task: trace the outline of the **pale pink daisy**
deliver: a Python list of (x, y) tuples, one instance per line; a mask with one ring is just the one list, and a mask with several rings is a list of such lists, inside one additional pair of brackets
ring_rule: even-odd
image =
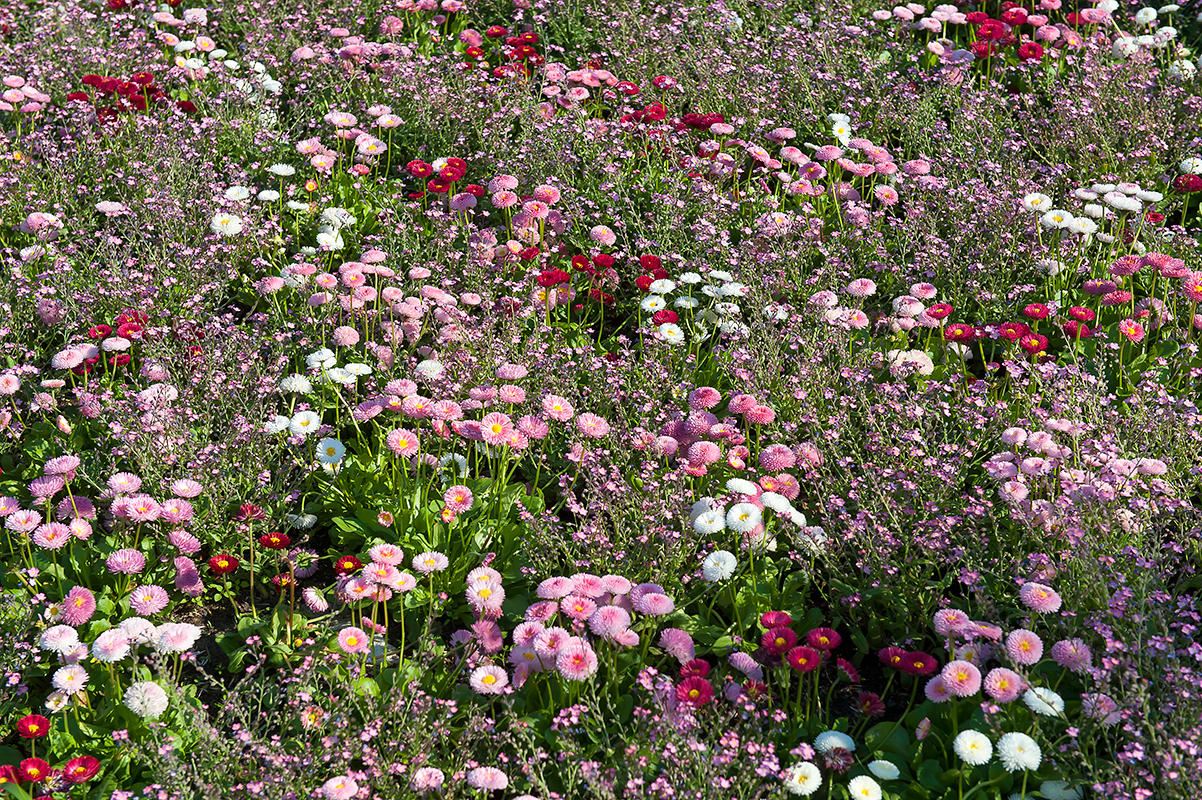
[(466, 782), (473, 788), (486, 792), (499, 791), (507, 788), (509, 782), (507, 776), (497, 768), (491, 767), (477, 767), (467, 773)]
[(457, 485), (449, 488), (444, 494), (443, 498), (447, 508), (456, 514), (461, 514), (471, 509), (474, 502), (474, 498), (471, 491), (467, 486)]
[(599, 416), (591, 413), (583, 413), (576, 418), (576, 424), (579, 431), (586, 436), (590, 438), (603, 438), (609, 431), (609, 425), (606, 420)]
[(503, 669), (494, 665), (483, 665), (475, 669), (470, 676), (469, 685), (476, 693), (484, 695), (494, 695), (502, 693), (509, 682), (508, 673)]
[(994, 668), (986, 675), (983, 682), (985, 693), (995, 701), (1006, 703), (1014, 701), (1022, 691), (1025, 684), (1021, 676), (1013, 671), (1006, 668)]
[(137, 587), (130, 593), (130, 607), (137, 615), (153, 615), (163, 610), (168, 605), (169, 597), (166, 591), (160, 586), (151, 584)]
[(370, 640), (368, 636), (361, 628), (352, 626), (342, 629), (338, 635), (338, 644), (342, 651), (348, 654), (355, 655), (366, 653), (369, 648), (369, 644)]
[(1005, 647), (1008, 654), (1016, 663), (1027, 666), (1033, 665), (1041, 659), (1043, 651), (1043, 643), (1038, 635), (1028, 629), (1016, 629), (1007, 636), (1005, 643)]
[(429, 551), (413, 557), (412, 566), (415, 570), (424, 575), (429, 575), (435, 572), (445, 570), (449, 565), (449, 560), (443, 553)]
[(956, 697), (968, 697), (977, 693), (981, 685), (981, 675), (979, 669), (972, 663), (962, 660), (954, 660), (945, 665), (940, 674), (944, 684), (949, 692)]
[[(398, 456), (407, 457), (414, 455), (419, 451), (419, 440), (417, 435), (411, 431), (404, 429), (396, 429), (389, 432), (386, 437), (385, 443), (389, 450)], [(407, 401), (412, 398), (406, 398)]]
[(1019, 599), (1030, 609), (1038, 613), (1053, 613), (1059, 610), (1062, 604), (1061, 596), (1052, 588), (1043, 584), (1032, 582), (1027, 582), (1019, 589)]
[(563, 645), (556, 656), (556, 668), (562, 677), (568, 680), (577, 681), (583, 681), (589, 678), (596, 672), (598, 665), (598, 658), (587, 642), (581, 639), (576, 639)]
[(399, 565), (404, 559), (404, 554), (402, 549), (396, 545), (388, 544), (379, 544), (372, 547), (368, 552), (369, 556), (372, 561), (382, 564), (389, 565)]
[(483, 441), (487, 444), (495, 446), (504, 446), (514, 430), (511, 420), (507, 415), (499, 412), (493, 412), (484, 416), (480, 423), (479, 430)]

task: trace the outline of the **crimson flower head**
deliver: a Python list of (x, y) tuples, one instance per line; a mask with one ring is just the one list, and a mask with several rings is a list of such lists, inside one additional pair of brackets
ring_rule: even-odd
[(411, 176), (422, 178), (431, 176), (434, 171), (432, 165), (420, 160), (412, 160), (406, 165), (406, 169)]
[(878, 653), (878, 659), (883, 665), (899, 668), (908, 652), (902, 648), (894, 646), (890, 646), (881, 649)]
[(23, 738), (35, 739), (44, 737), (49, 733), (50, 727), (50, 722), (46, 717), (36, 714), (31, 714), (24, 717), (18, 721), (16, 726), (18, 734)]
[(463, 191), (477, 198), (482, 197), (486, 192), (485, 187), (475, 184), (470, 184), (463, 187)]
[(1077, 306), (1074, 306), (1069, 309), (1068, 313), (1071, 318), (1080, 322), (1091, 323), (1096, 319), (1096, 313), (1089, 308)]
[(903, 672), (913, 675), (928, 675), (934, 672), (938, 665), (938, 661), (934, 657), (922, 652), (913, 651), (905, 653), (898, 666)]
[(144, 326), (148, 324), (149, 318), (145, 312), (135, 309), (125, 309), (115, 318), (114, 323), (118, 327), (125, 324), (132, 323)]
[(613, 267), (615, 262), (614, 258), (610, 255), (602, 253), (595, 256), (594, 255), (593, 262), (596, 267), (603, 269), (607, 269)]
[(100, 764), (98, 760), (91, 756), (81, 756), (69, 760), (63, 770), (62, 777), (70, 783), (75, 784), (83, 783), (95, 776), (99, 770)]
[(1028, 14), (1026, 10), (1020, 6), (1015, 6), (1004, 10), (1000, 16), (1002, 21), (1011, 26), (1018, 26), (1026, 23)]
[(845, 659), (841, 658), (836, 658), (836, 666), (841, 673), (852, 683), (859, 683), (861, 679), (860, 674), (853, 664)]
[(1000, 326), (998, 329), (999, 336), (1003, 339), (1013, 342), (1018, 340), (1030, 333), (1030, 327), (1024, 323), (1018, 322), (1011, 322)]
[(649, 254), (647, 255), (640, 256), (639, 261), (640, 266), (644, 271), (649, 273), (662, 267), (661, 259), (658, 256)]
[(993, 42), (985, 40), (978, 40), (969, 44), (967, 49), (978, 59), (986, 59), (992, 56), (997, 50), (997, 45)]
[(570, 281), (570, 274), (563, 270), (557, 269), (551, 269), (541, 272), (537, 280), (538, 285), (544, 288), (550, 288)]
[(1173, 182), (1173, 187), (1176, 192), (1184, 194), (1202, 191), (1202, 176), (1189, 174), (1178, 176)]
[(229, 554), (219, 554), (210, 558), (208, 562), (210, 572), (215, 575), (222, 575), (227, 574), (236, 570), (239, 564), (239, 560)]
[(276, 588), (282, 591), (293, 585), (293, 579), (291, 575), (287, 573), (281, 573), (272, 577), (271, 581)]
[(652, 320), (654, 324), (659, 325), (670, 323), (676, 323), (680, 316), (674, 311), (670, 309), (661, 309), (653, 315)]
[(639, 276), (635, 281), (636, 285), (640, 290), (645, 292), (649, 290), (651, 283), (653, 283), (655, 279), (652, 275), (645, 274)]
[(1007, 26), (999, 20), (988, 19), (981, 23), (977, 30), (977, 35), (980, 40), (991, 41), (999, 40), (1005, 37), (1007, 33)]
[(256, 505), (247, 503), (240, 506), (234, 517), (235, 521), (256, 521), (266, 519), (266, 515), (262, 509)]
[(352, 574), (358, 571), (362, 567), (362, 563), (358, 558), (348, 555), (339, 558), (335, 563), (334, 568), (336, 572), (339, 576), (344, 576)]
[(768, 694), (768, 687), (762, 682), (753, 680), (749, 680), (743, 683), (742, 687), (744, 695), (754, 701)]
[(944, 328), (944, 335), (947, 341), (962, 343), (967, 343), (973, 341), (976, 337), (976, 331), (972, 326), (964, 323), (954, 323)]
[(822, 658), (820, 651), (808, 646), (802, 645), (791, 648), (786, 655), (786, 661), (790, 667), (800, 672), (812, 672), (820, 666)]
[(103, 339), (110, 335), (112, 331), (111, 326), (100, 324), (89, 329), (88, 334), (90, 338)]
[(570, 263), (572, 269), (578, 272), (592, 272), (592, 267), (590, 261), (586, 256), (580, 255), (571, 256)]
[(760, 622), (763, 627), (769, 629), (780, 627), (786, 627), (792, 624), (793, 620), (787, 612), (781, 611), (767, 611), (761, 617)]
[(933, 319), (940, 320), (947, 318), (954, 311), (954, 307), (947, 303), (937, 303), (927, 308), (926, 311), (927, 316)]
[(795, 646), (797, 641), (797, 635), (792, 629), (785, 627), (773, 627), (764, 633), (761, 638), (761, 645), (770, 653), (774, 655), (782, 655)]
[(709, 663), (703, 659), (693, 659), (682, 666), (681, 673), (682, 678), (696, 677), (705, 678), (709, 673), (711, 668)]
[(1023, 308), (1022, 313), (1029, 318), (1036, 320), (1042, 320), (1047, 318), (1051, 313), (1050, 309), (1047, 305), (1040, 303), (1032, 303)]
[(883, 715), (886, 709), (885, 704), (877, 693), (860, 690), (857, 695), (857, 704), (862, 713), (870, 717), (875, 717)]
[(1020, 45), (1017, 50), (1017, 54), (1020, 61), (1037, 61), (1041, 59), (1044, 53), (1043, 47), (1039, 43), (1027, 41)]
[(270, 549), (279, 550), (288, 547), (291, 543), (291, 539), (287, 534), (280, 532), (269, 532), (259, 537), (259, 542), (261, 546)]
[(10, 765), (0, 765), (0, 787), (10, 783), (14, 784), (18, 782), (19, 779), (16, 768)]
[(28, 758), (21, 761), (17, 770), (17, 777), (21, 782), (36, 783), (47, 779), (51, 777), (52, 771), (50, 765), (44, 760), (37, 758)]
[(1048, 339), (1044, 336), (1037, 334), (1027, 334), (1019, 340), (1020, 347), (1028, 353), (1033, 355), (1045, 351), (1048, 346)]
[(506, 28), (498, 25), (494, 25), (487, 28), (484, 35), (489, 38), (501, 38), (507, 36), (508, 32)]
[(679, 702), (699, 708), (711, 702), (713, 698), (713, 689), (709, 682), (701, 677), (694, 676), (683, 679), (676, 687), (676, 695)]
[(965, 19), (970, 24), (978, 25), (990, 19), (985, 12), (980, 11), (975, 11), (967, 13)]
[(842, 641), (841, 635), (836, 631), (828, 627), (819, 627), (809, 631), (806, 636), (807, 642), (810, 646), (819, 650), (832, 650), (838, 647)]
[(1063, 327), (1066, 335), (1070, 339), (1079, 339), (1091, 338), (1092, 334), (1091, 329), (1083, 322), (1072, 320), (1065, 323)]

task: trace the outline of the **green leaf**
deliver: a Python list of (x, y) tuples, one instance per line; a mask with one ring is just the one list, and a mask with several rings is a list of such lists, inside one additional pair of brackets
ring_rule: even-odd
[(910, 737), (904, 728), (891, 722), (876, 724), (864, 734), (864, 741), (871, 750), (905, 755), (909, 753)]
[(381, 695), (380, 687), (374, 679), (366, 676), (358, 678), (354, 683), (355, 691), (362, 695), (375, 698)]
[(17, 765), (23, 758), (22, 753), (11, 747), (4, 746), (0, 748), (0, 765)]
[(927, 760), (920, 765), (917, 771), (916, 776), (920, 785), (932, 790), (939, 790), (943, 788), (942, 773), (943, 771), (938, 761), (932, 760)]

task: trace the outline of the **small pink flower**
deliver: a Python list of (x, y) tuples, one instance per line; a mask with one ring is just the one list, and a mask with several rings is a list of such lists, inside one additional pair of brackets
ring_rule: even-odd
[(610, 430), (609, 425), (606, 420), (599, 416), (591, 413), (585, 413), (580, 415), (576, 419), (576, 424), (579, 431), (586, 436), (590, 438), (603, 438)]
[(352, 626), (343, 629), (338, 635), (338, 644), (342, 651), (348, 654), (355, 655), (366, 653), (369, 648), (369, 636), (360, 628)]
[(1021, 587), (1019, 593), (1020, 600), (1029, 608), (1038, 613), (1044, 614), (1057, 612), (1061, 607), (1062, 600), (1059, 594), (1050, 587), (1040, 583), (1028, 582)]
[(1005, 648), (1012, 660), (1019, 664), (1027, 666), (1033, 665), (1041, 659), (1043, 652), (1043, 643), (1039, 636), (1030, 630), (1022, 629), (1016, 629), (1009, 634), (1005, 641)]
[(985, 676), (984, 685), (985, 693), (995, 701), (1006, 703), (1014, 701), (1018, 697), (1024, 686), (1024, 682), (1021, 676), (1011, 670), (1004, 668), (994, 668)]
[(509, 683), (508, 673), (503, 669), (494, 665), (484, 665), (475, 669), (470, 676), (469, 685), (477, 694), (488, 695), (496, 695), (501, 694)]
[(1057, 664), (1074, 672), (1084, 671), (1091, 664), (1091, 651), (1087, 644), (1081, 639), (1068, 639), (1058, 641), (1052, 645), (1050, 653), (1053, 659)]
[(968, 697), (977, 693), (981, 686), (981, 675), (979, 669), (972, 663), (962, 660), (956, 660), (948, 663), (939, 674), (949, 693), (956, 697)]

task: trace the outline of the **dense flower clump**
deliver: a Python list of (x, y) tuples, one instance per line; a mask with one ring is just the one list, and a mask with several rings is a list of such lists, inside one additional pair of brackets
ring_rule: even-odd
[(28, 798), (612, 798), (1194, 798), (1202, 796), (1199, 558), (1202, 553), (1202, 259), (1202, 86), (1198, 8), (1111, 0), (1041, 0), (877, 7), (849, 2), (777, 4), (410, 0), (353, 6), (333, 0), (236, 6), (199, 0), (34, 0), (0, 12), (0, 321), (0, 672), (0, 786)]

